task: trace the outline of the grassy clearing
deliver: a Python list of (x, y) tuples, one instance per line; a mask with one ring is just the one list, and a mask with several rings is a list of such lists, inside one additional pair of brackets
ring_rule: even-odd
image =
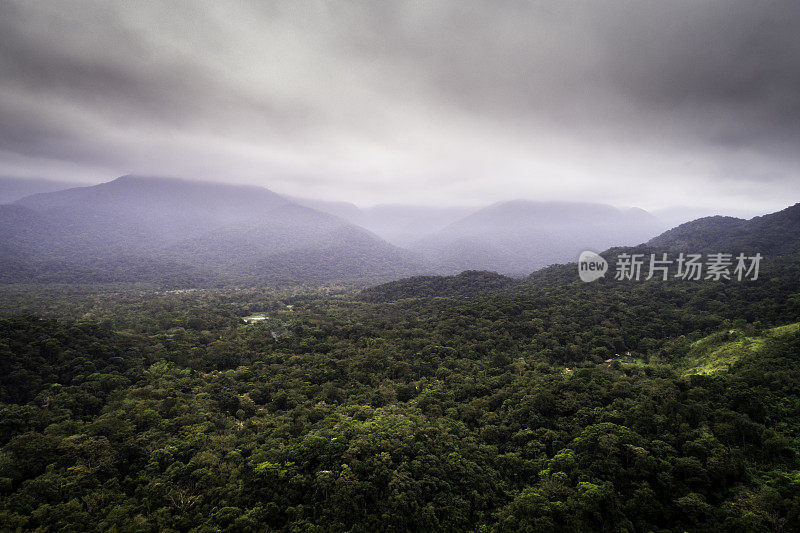
[(758, 355), (769, 339), (779, 337), (793, 333), (800, 329), (800, 322), (770, 329), (759, 336), (747, 336), (743, 331), (736, 329), (715, 333), (697, 341), (692, 344), (688, 353), (679, 366), (685, 375), (712, 374), (722, 371), (726, 371), (735, 363), (743, 358)]

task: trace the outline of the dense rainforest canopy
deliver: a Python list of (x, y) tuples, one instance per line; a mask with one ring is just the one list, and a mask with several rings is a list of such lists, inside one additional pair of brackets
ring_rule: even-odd
[(416, 278), (360, 292), (348, 287), (313, 287), (160, 291), (145, 287), (8, 286), (2, 290), (0, 332), (0, 521), (7, 530), (232, 531), (292, 530), (349, 531), (459, 530), (464, 531), (791, 531), (800, 521), (800, 275), (795, 258), (784, 258), (754, 282), (578, 282), (572, 267), (552, 267), (519, 282), (477, 272), (449, 279)]

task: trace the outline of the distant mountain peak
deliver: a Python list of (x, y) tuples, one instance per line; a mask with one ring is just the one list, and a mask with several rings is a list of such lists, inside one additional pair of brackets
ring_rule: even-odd
[(183, 178), (173, 177), (167, 177), (147, 175), (126, 174), (104, 183), (98, 184), (100, 185), (111, 186), (133, 184), (152, 184), (167, 183), (184, 184), (197, 183)]
[(96, 187), (112, 188), (123, 185), (134, 185), (154, 187), (165, 186), (178, 188), (195, 189), (240, 190), (251, 190), (271, 194), (277, 196), (281, 196), (263, 186), (243, 184), (232, 184), (216, 181), (200, 181), (178, 177), (130, 174), (126, 174), (115, 179), (96, 185)]
[(503, 274), (525, 275), (546, 265), (571, 261), (584, 249), (603, 249), (616, 245), (637, 245), (666, 229), (655, 217), (640, 209), (622, 209), (609, 205), (594, 203), (581, 203), (520, 200), (512, 200), (491, 205), (459, 220), (415, 244), (413, 250), (418, 252), (440, 271), (453, 272), (471, 269), (495, 270)]
[[(100, 276), (118, 266), (122, 269), (113, 275), (127, 280), (158, 279), (161, 264), (182, 276), (199, 267), (211, 277), (266, 279), (346, 279), (365, 278), (384, 279), (420, 271), (409, 253), (392, 246), (370, 233), (335, 216), (310, 208), (300, 206), (263, 187), (206, 182), (130, 174), (102, 184), (28, 196), (19, 200), (0, 213), (5, 222), (0, 237), (0, 250), (5, 246), (16, 258), (30, 257), (42, 272), (48, 259), (65, 260), (66, 269), (77, 268)], [(29, 229), (33, 224), (43, 228), (32, 235)]]

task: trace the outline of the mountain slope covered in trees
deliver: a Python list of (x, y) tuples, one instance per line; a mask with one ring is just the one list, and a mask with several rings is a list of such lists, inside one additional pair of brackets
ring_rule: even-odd
[(8, 261), (25, 258), (27, 270), (4, 269), (4, 281), (164, 281), (187, 284), (247, 280), (303, 279), (307, 280), (387, 279), (420, 269), (410, 255), (362, 229), (334, 216), (297, 205), (263, 188), (187, 182), (181, 180), (124, 176), (108, 183), (31, 196), (0, 208), (4, 223), (0, 245), (9, 250)]
[[(0, 519), (10, 530), (291, 530), (674, 531), (790, 531), (800, 520), (800, 373), (800, 266), (792, 237), (795, 208), (757, 220), (760, 228), (782, 242), (761, 242), (771, 253), (758, 280), (643, 281), (604, 279), (588, 284), (578, 280), (575, 264), (549, 267), (513, 284), (494, 274), (470, 273), (450, 278), (411, 278), (358, 293), (340, 287), (140, 292), (124, 288), (0, 288)], [(680, 247), (714, 246), (739, 230), (724, 226), (717, 237), (681, 238)], [(749, 245), (752, 232), (724, 242), (731, 252)], [(657, 250), (650, 245), (608, 250), (605, 255)]]
[(781, 211), (746, 220), (729, 217), (708, 217), (685, 223), (651, 240), (647, 244), (651, 246), (664, 249), (721, 252), (733, 250), (750, 253), (758, 252), (769, 255), (782, 255), (800, 253), (800, 202)]
[(413, 274), (452, 274), (477, 268), (520, 277), (549, 264), (570, 261), (582, 249), (603, 249), (612, 244), (636, 244), (662, 229), (657, 219), (638, 209), (620, 210), (604, 205), (515, 201), (498, 204), (471, 214), (471, 209), (384, 205), (361, 210), (352, 204), (288, 198), (262, 188), (125, 175), (108, 183), (30, 195), (0, 207), (4, 227), (0, 233), (1, 282), (153, 282), (169, 286), (210, 286), (272, 281), (364, 281), (394, 279)]

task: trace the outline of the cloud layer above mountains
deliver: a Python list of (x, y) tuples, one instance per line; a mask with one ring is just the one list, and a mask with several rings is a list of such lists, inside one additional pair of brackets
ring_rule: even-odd
[(264, 185), (278, 192), (363, 203), (483, 204), (509, 198), (588, 200), (653, 208), (679, 205), (770, 210), (800, 199), (800, 5), (790, 2), (714, 1), (510, 2), (33, 2), (0, 0), (0, 174), (102, 181), (128, 172)]

